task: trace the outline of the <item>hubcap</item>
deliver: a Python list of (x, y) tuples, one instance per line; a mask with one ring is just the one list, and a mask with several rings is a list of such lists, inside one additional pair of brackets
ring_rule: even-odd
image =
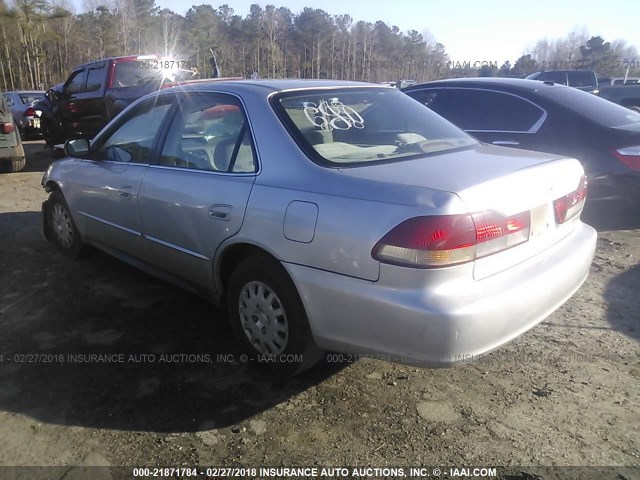
[(73, 242), (73, 229), (70, 216), (66, 209), (61, 204), (57, 203), (53, 206), (51, 218), (52, 229), (55, 236), (60, 245), (65, 248), (69, 248)]
[(250, 281), (241, 289), (239, 301), (239, 314), (242, 327), (247, 337), (255, 349), (260, 353), (270, 355), (277, 355), (283, 353), (287, 345), (289, 332), (287, 317), (283, 305), (274, 291), (267, 285), (258, 281)]

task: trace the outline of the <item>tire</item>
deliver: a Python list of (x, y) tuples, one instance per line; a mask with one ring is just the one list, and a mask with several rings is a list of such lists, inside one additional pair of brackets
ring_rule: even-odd
[(45, 213), (46, 215), (47, 228), (51, 239), (55, 244), (58, 250), (70, 258), (77, 259), (84, 256), (88, 253), (89, 248), (86, 244), (82, 242), (80, 233), (76, 225), (71, 216), (70, 210), (63, 195), (59, 190), (55, 190), (50, 194), (49, 199)]
[(54, 149), (54, 145), (61, 143), (64, 143), (64, 139), (59, 137), (55, 127), (53, 126), (54, 122), (49, 116), (43, 116), (41, 119), (41, 129), (42, 137), (49, 148)]
[(25, 167), (26, 163), (26, 159), (23, 144), (19, 141), (13, 152), (14, 156), (8, 158), (0, 161), (0, 172), (5, 173), (16, 173), (22, 171)]
[(10, 167), (10, 172), (15, 173), (20, 172), (25, 168), (26, 164), (26, 158), (24, 157), (19, 157), (11, 159), (9, 169)]
[[(270, 370), (272, 374), (279, 377), (296, 375), (311, 367), (322, 358), (323, 353), (314, 343), (303, 304), (293, 283), (280, 263), (265, 256), (252, 256), (240, 262), (231, 275), (227, 290), (227, 303), (228, 315), (234, 335), (253, 365)], [(269, 314), (270, 310), (282, 313)]]

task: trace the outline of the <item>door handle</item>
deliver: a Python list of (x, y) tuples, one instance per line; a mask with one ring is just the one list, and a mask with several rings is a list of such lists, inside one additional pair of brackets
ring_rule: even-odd
[(130, 185), (123, 185), (118, 191), (118, 195), (120, 198), (127, 199), (131, 199), (133, 196), (128, 190), (132, 188), (132, 186)]
[(222, 220), (230, 220), (231, 206), (229, 205), (212, 205), (209, 209), (208, 213), (211, 218)]
[(515, 146), (519, 145), (519, 142), (515, 141), (505, 140), (497, 140), (492, 142), (493, 145)]

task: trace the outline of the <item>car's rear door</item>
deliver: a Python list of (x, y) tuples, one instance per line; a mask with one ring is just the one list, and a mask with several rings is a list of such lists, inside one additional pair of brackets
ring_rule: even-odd
[(240, 230), (251, 190), (258, 171), (255, 151), (245, 113), (238, 98), (224, 94), (192, 94), (181, 93), (180, 107), (171, 124), (165, 130), (166, 137), (157, 163), (150, 166), (142, 182), (139, 194), (139, 203), (141, 226), (153, 263), (198, 285), (209, 288), (213, 285), (212, 260), (219, 245)]
[(143, 259), (147, 259), (138, 213), (138, 194), (142, 180), (152, 159), (163, 122), (168, 118), (174, 99), (174, 95), (163, 95), (158, 98), (153, 98), (139, 104), (123, 116), (92, 144), (91, 158), (80, 161), (78, 167), (70, 175), (71, 191), (66, 195), (72, 209), (77, 213), (82, 232), (91, 240), (104, 246), (118, 250)]

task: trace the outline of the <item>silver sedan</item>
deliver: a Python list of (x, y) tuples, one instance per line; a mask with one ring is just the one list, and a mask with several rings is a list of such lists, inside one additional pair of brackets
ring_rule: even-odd
[(272, 80), (201, 83), (164, 90), (141, 99), (124, 111), (91, 141), (71, 140), (65, 147), (68, 157), (51, 165), (41, 182), (51, 196), (43, 206), (45, 234), (63, 253), (78, 258), (90, 245), (227, 307), (233, 331), (250, 358), (268, 363), (287, 373), (296, 373), (315, 363), (325, 349), (424, 366), (448, 366), (479, 357), (532, 328), (570, 298), (587, 277), (596, 242), (596, 231), (579, 220), (588, 187), (581, 164), (575, 159), (480, 144), (430, 110), (395, 89), (368, 84), (330, 81)]

